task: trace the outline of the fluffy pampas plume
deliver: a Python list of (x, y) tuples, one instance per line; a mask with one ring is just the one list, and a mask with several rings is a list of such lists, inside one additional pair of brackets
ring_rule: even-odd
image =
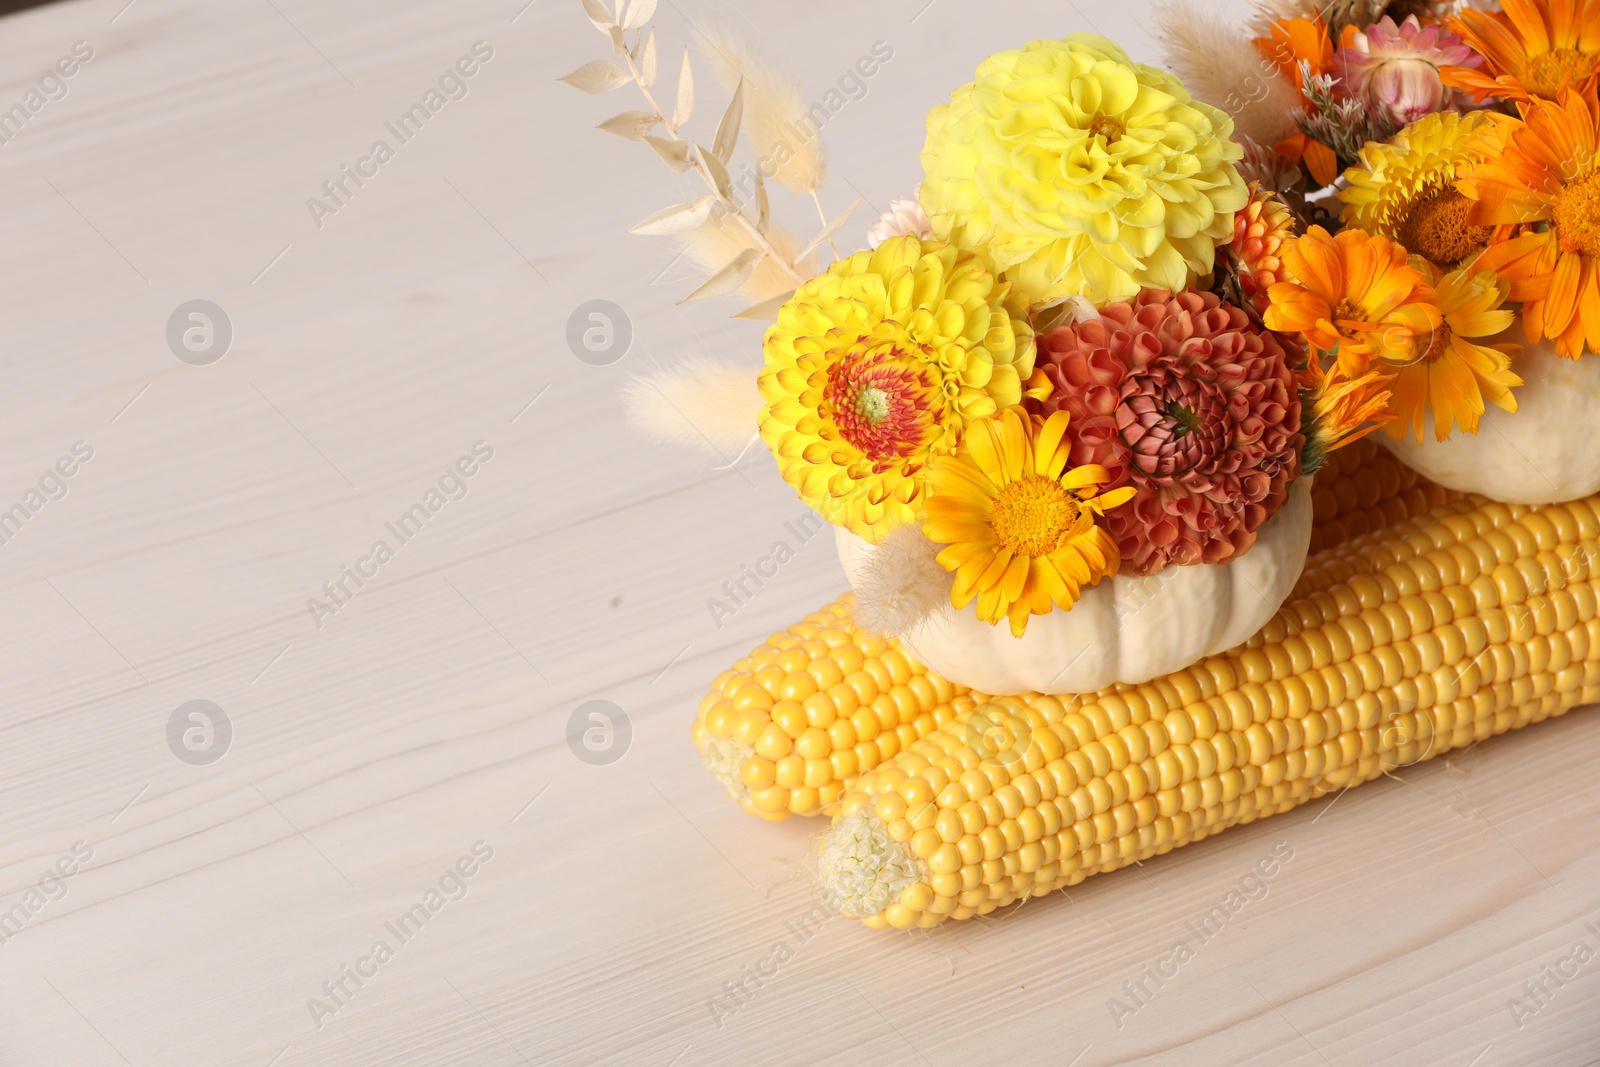
[[(747, 228), (734, 219), (714, 214), (708, 221), (682, 234), (682, 239), (696, 262), (709, 271), (716, 271), (724, 267), (743, 251), (760, 248)], [(790, 292), (797, 286), (794, 277), (780, 264), (765, 256), (736, 291), (754, 303), (766, 302)], [(765, 237), (781, 255), (792, 263), (800, 247), (793, 235), (777, 224), (770, 222)], [(813, 254), (795, 266), (802, 276), (809, 277), (817, 271)], [(774, 309), (766, 318), (776, 319)]]
[(743, 125), (758, 164), (765, 163), (767, 172), (781, 184), (800, 193), (814, 194), (826, 179), (826, 160), (819, 128), (809, 114), (808, 104), (797, 81), (762, 58), (749, 44), (730, 33), (713, 28), (704, 32), (710, 46), (705, 55), (720, 82), (730, 90), (743, 81)]
[(895, 530), (877, 545), (855, 576), (856, 602), (853, 615), (856, 625), (869, 633), (900, 636), (910, 631), (948, 604), (953, 578), (935, 560), (940, 547), (927, 540), (918, 525), (908, 524)]
[(628, 417), (633, 427), (651, 438), (670, 444), (691, 446), (729, 462), (749, 447), (757, 433), (757, 421), (763, 402), (758, 392), (756, 372), (750, 368), (691, 357), (674, 366), (630, 379), (623, 388)]
[(1237, 132), (1260, 144), (1270, 145), (1297, 132), (1295, 117), (1303, 110), (1299, 88), (1280, 76), (1256, 50), (1248, 37), (1232, 24), (1203, 9), (1197, 0), (1164, 0), (1154, 8), (1166, 62), (1194, 97), (1230, 113)]

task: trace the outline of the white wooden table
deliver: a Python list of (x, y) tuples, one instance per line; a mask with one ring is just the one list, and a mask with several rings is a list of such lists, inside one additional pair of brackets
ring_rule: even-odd
[[(805, 929), (813, 897), (798, 863), (817, 824), (761, 825), (738, 812), (702, 770), (687, 733), (696, 702), (717, 670), (843, 588), (825, 539), (815, 539), (736, 615), (716, 624), (704, 603), (802, 512), (763, 455), (721, 472), (628, 435), (618, 395), (626, 375), (694, 351), (739, 352), (755, 366), (759, 330), (718, 302), (674, 307), (692, 280), (668, 241), (623, 234), (676, 191), (647, 151), (590, 129), (628, 101), (584, 97), (553, 80), (605, 48), (572, 2), (516, 0), (76, 0), (0, 22), (0, 109), (11, 107), (81, 40), (92, 54), (0, 147), (0, 514), (18, 504), (1, 544), (0, 1064), (25, 1065), (937, 1064), (1585, 1065), (1600, 1059), (1600, 962), (1561, 964), (1578, 942), (1600, 950), (1600, 725), (1587, 710), (1180, 852), (987, 922), (913, 936), (877, 934), (839, 919)], [(1023, 3), (983, 11), (955, 0), (797, 4), (669, 0), (657, 21), (669, 57), (718, 19), (760, 40), (820, 96), (880, 39), (895, 55), (828, 126), (834, 209), (863, 192), (879, 207), (915, 182), (923, 113), (987, 53), (1031, 38), (1096, 27), (1151, 59), (1145, 5)], [(1219, 933), (1157, 987), (1152, 968), (1275, 847), (1293, 857)], [(636, 340), (614, 366), (581, 363), (564, 342), (568, 315), (593, 298), (624, 307)], [(591, 766), (567, 747), (567, 718), (590, 698), (624, 708), (632, 737), (618, 761)], [(181, 362), (167, 343), (168, 317), (199, 298), (223, 308), (233, 339), (219, 362)], [(403, 145), (384, 131), (481, 40), (467, 87)], [(232, 736), (219, 733), (168, 744), (174, 710), (193, 700), (221, 708)], [(306, 207), (347, 165), (369, 172), (332, 215)], [(406, 539), (389, 529), (444, 480), (426, 525)], [(1549, 965), (1570, 978), (1536, 1003), (1523, 988)], [(394, 158), (361, 163), (381, 137)]]

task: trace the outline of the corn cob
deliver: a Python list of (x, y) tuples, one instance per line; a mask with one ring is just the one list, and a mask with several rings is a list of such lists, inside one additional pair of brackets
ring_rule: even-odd
[(1600, 699), (1600, 496), (1561, 505), (1527, 507), (1464, 499), (1316, 557), (1286, 607), (1250, 643), (1153, 682), (1064, 699), (1032, 694), (989, 701), (963, 713), (851, 784), (819, 846), (819, 876), (834, 906), (873, 927), (930, 927), (950, 918), (964, 919), (1140, 861), (1233, 825), (1284, 811), (1322, 794)]
[(706, 766), (747, 812), (775, 822), (791, 814), (812, 815), (837, 802), (849, 782), (986, 698), (959, 688), (906, 655), (894, 641), (864, 633), (850, 624), (848, 594), (771, 639), (718, 676), (702, 704), (691, 734)]
[(1317, 473), (1312, 491), (1313, 529), (1309, 550), (1312, 555), (1358, 536), (1378, 531), (1442, 504), (1459, 498), (1463, 495), (1430, 482), (1402, 464), (1393, 454), (1369, 437), (1329, 454), (1326, 464)]
[[(768, 641), (718, 676), (701, 703), (691, 734), (706, 767), (748, 813), (774, 821), (793, 815), (816, 815), (837, 801), (855, 776), (869, 770), (988, 697), (954, 685), (910, 658), (894, 640), (871, 636), (851, 626), (848, 595)], [(1422, 513), (1443, 500), (1446, 492), (1419, 478), (1373, 442), (1363, 441), (1332, 454), (1314, 483), (1313, 500), (1318, 524), (1312, 536), (1330, 543)]]

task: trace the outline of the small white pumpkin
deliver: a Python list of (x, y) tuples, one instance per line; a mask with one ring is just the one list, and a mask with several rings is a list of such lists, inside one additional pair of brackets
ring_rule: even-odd
[[(975, 603), (958, 612), (946, 602), (938, 613), (897, 637), (914, 657), (950, 680), (987, 694), (1092, 692), (1117, 682), (1138, 683), (1180, 669), (1239, 644), (1256, 633), (1285, 602), (1304, 566), (1311, 530), (1310, 477), (1301, 477), (1291, 487), (1285, 504), (1261, 528), (1254, 546), (1231, 563), (1171, 567), (1151, 577), (1118, 575), (1086, 589), (1071, 610), (1031, 617), (1022, 638), (1013, 637), (1007, 624), (991, 625), (977, 618)], [(840, 527), (837, 542), (840, 560), (853, 586), (862, 578), (875, 547)]]
[[(1427, 419), (1421, 444), (1412, 433), (1398, 442), (1384, 431), (1374, 434), (1406, 465), (1439, 485), (1509, 503), (1537, 504), (1571, 501), (1600, 491), (1600, 356), (1589, 352), (1576, 361), (1559, 356), (1549, 339), (1526, 347), (1513, 361), (1512, 368), (1526, 383), (1512, 391), (1520, 407), (1513, 413), (1488, 404), (1476, 435), (1458, 429), (1444, 442), (1435, 441), (1431, 414)], [(1521, 320), (1498, 339), (1526, 342)]]

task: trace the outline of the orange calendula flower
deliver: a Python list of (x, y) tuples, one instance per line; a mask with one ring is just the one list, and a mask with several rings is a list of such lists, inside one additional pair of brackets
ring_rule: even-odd
[(1084, 587), (1118, 571), (1120, 559), (1116, 543), (1095, 520), (1107, 509), (1124, 503), (1135, 494), (1131, 486), (1100, 495), (1099, 488), (1110, 477), (1105, 467), (1086, 465), (1069, 468), (1068, 412), (1056, 412), (1046, 419), (1012, 407), (996, 418), (970, 424), (960, 452), (935, 459), (927, 468), (923, 532), (929, 540), (945, 546), (936, 557), (939, 564), (955, 574), (951, 595), (952, 606), (962, 609), (976, 597), (978, 618), (993, 624), (1007, 617), (1012, 635), (1022, 637), (1030, 615), (1044, 615), (1057, 607), (1070, 610)]
[(1510, 370), (1512, 358), (1521, 348), (1514, 343), (1480, 344), (1472, 339), (1496, 336), (1513, 325), (1514, 313), (1501, 307), (1507, 296), (1508, 284), (1488, 271), (1457, 270), (1440, 278), (1436, 270), (1424, 264), (1433, 284), (1443, 319), (1417, 361), (1399, 368), (1392, 381), (1390, 407), (1396, 418), (1386, 429), (1396, 439), (1404, 438), (1409, 428), (1421, 443), (1426, 415), (1431, 412), (1436, 440), (1444, 441), (1457, 423), (1464, 432), (1477, 433), (1486, 400), (1510, 412), (1518, 409), (1511, 388), (1522, 384), (1522, 379)]
[[(1259, 54), (1276, 69), (1278, 74), (1300, 88), (1303, 82), (1302, 67), (1312, 76), (1327, 74), (1333, 69), (1335, 58), (1333, 43), (1322, 21), (1303, 18), (1274, 20), (1270, 25), (1268, 37), (1255, 39), (1252, 43)], [(1319, 186), (1331, 184), (1338, 176), (1337, 158), (1332, 148), (1302, 133), (1296, 133), (1278, 142), (1273, 146), (1276, 153), (1293, 163), (1304, 162)]]
[(1301, 473), (1313, 473), (1323, 465), (1329, 452), (1353, 443), (1396, 418), (1390, 410), (1393, 370), (1385, 364), (1378, 364), (1352, 377), (1336, 365), (1325, 370), (1313, 359), (1302, 374), (1302, 386), (1310, 397), (1306, 448)]
[(1259, 54), (1277, 69), (1278, 73), (1297, 85), (1301, 83), (1301, 65), (1306, 64), (1313, 76), (1328, 73), (1334, 66), (1334, 52), (1333, 43), (1324, 25), (1318, 20), (1302, 18), (1278, 19), (1269, 24), (1269, 37), (1255, 39), (1252, 43)]
[(1600, 108), (1593, 97), (1568, 90), (1560, 104), (1537, 99), (1524, 104), (1524, 120), (1498, 114), (1482, 141), (1483, 160), (1470, 168), (1457, 186), (1473, 202), (1468, 221), (1483, 225), (1540, 224), (1540, 228), (1489, 246), (1473, 263), (1474, 269), (1489, 269), (1510, 282), (1509, 298), (1524, 302), (1523, 321), (1529, 341), (1553, 338), (1561, 355), (1577, 359), (1585, 350), (1600, 351), (1600, 159)]
[(1276, 331), (1302, 334), (1317, 353), (1335, 353), (1344, 375), (1353, 378), (1364, 372), (1375, 358), (1403, 364), (1417, 357), (1417, 337), (1429, 337), (1442, 321), (1432, 290), (1421, 272), (1408, 264), (1406, 250), (1395, 242), (1357, 229), (1344, 229), (1336, 237), (1315, 225), (1303, 235), (1287, 243), (1281, 256), (1291, 280), (1274, 283), (1269, 290), (1271, 305), (1264, 314), (1264, 325)]
[(1600, 3), (1595, 0), (1502, 0), (1501, 13), (1467, 8), (1447, 21), (1449, 28), (1486, 59), (1487, 72), (1457, 65), (1441, 69), (1442, 82), (1467, 92), (1480, 102), (1499, 97), (1524, 103), (1533, 98), (1557, 100), (1570, 89), (1593, 97), (1600, 77)]

